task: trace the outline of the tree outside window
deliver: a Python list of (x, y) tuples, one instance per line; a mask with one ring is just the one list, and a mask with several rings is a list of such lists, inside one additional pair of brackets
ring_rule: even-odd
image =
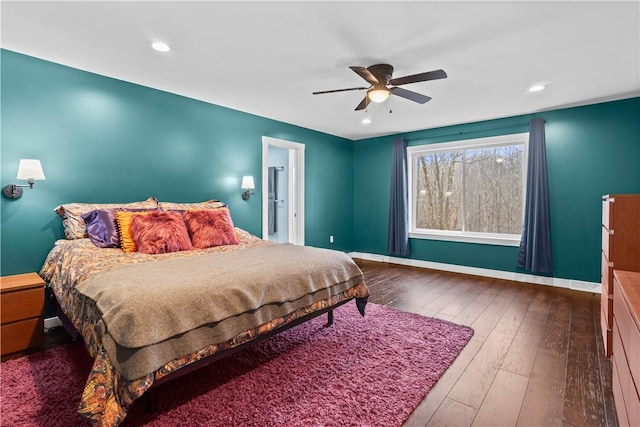
[(458, 237), (466, 235), (491, 240), (495, 235), (502, 239), (519, 240), (522, 226), (524, 197), (524, 183), (528, 134), (518, 134), (497, 137), (408, 147), (408, 154), (410, 166), (409, 182), (411, 210), (410, 221), (411, 238), (435, 233), (442, 239), (449, 235)]

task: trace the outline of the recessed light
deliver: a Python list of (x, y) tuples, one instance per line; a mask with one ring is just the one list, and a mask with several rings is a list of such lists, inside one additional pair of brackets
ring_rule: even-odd
[(166, 52), (170, 51), (170, 47), (166, 44), (162, 42), (155, 42), (152, 44), (152, 48), (157, 51), (162, 52)]
[(530, 87), (529, 90), (531, 92), (536, 92), (541, 91), (545, 89), (545, 86), (541, 84), (537, 84)]
[(363, 125), (367, 125), (371, 123), (371, 118), (367, 117), (364, 117), (361, 122)]

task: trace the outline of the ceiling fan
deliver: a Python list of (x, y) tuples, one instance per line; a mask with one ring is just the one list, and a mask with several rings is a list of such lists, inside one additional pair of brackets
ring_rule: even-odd
[(371, 85), (368, 87), (357, 87), (341, 89), (313, 92), (313, 95), (356, 90), (367, 90), (367, 94), (354, 110), (362, 110), (366, 108), (370, 102), (380, 103), (385, 101), (391, 94), (399, 96), (418, 103), (424, 104), (433, 98), (397, 86), (426, 81), (446, 78), (447, 74), (441, 69), (407, 76), (396, 78), (392, 78), (393, 68), (390, 64), (376, 64), (368, 67), (351, 66), (349, 67)]

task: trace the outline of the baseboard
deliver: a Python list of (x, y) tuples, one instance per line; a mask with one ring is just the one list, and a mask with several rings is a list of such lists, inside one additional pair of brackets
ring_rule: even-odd
[(601, 293), (601, 284), (598, 283), (559, 278), (538, 276), (529, 274), (488, 269), (427, 261), (373, 254), (356, 252), (352, 252), (348, 254), (353, 258), (411, 266), (445, 271), (515, 281), (564, 288), (593, 293)]

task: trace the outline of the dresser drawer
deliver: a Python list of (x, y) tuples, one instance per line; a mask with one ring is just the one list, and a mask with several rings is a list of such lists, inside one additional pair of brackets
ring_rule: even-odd
[(44, 308), (44, 288), (34, 288), (32, 289), (22, 290), (4, 293), (0, 294), (0, 305), (2, 309), (0, 314), (2, 324), (33, 317), (38, 317), (42, 315)]
[(613, 331), (613, 353), (612, 360), (616, 365), (620, 383), (625, 402), (629, 401), (629, 391), (632, 385), (632, 379), (628, 364), (627, 359), (622, 342), (618, 323), (614, 320)]
[(612, 225), (610, 219), (611, 219), (612, 201), (614, 199), (604, 198), (602, 204), (602, 225), (607, 228), (610, 229)]
[[(636, 387), (640, 386), (640, 331), (632, 317), (631, 312), (627, 304), (627, 301), (621, 293), (619, 285), (616, 278), (616, 286), (614, 292), (614, 311), (615, 315), (614, 320), (614, 325), (618, 328), (619, 338), (622, 342), (620, 345), (624, 351), (626, 357), (630, 375), (635, 383)], [(614, 343), (614, 352), (618, 351)], [(614, 332), (614, 341), (617, 338)]]
[(613, 297), (605, 294), (600, 294), (601, 302), (601, 322), (606, 325), (608, 329), (611, 329), (613, 322)]
[(38, 347), (42, 347), (44, 331), (43, 322), (42, 318), (35, 318), (7, 324), (1, 326), (1, 351), (3, 356), (12, 353)]
[[(628, 352), (626, 355), (621, 343), (621, 338), (616, 323), (614, 323), (613, 333), (614, 341), (614, 347), (612, 360), (614, 368), (613, 377), (614, 383), (617, 378), (617, 387), (614, 387), (614, 397), (618, 411), (619, 418), (626, 418), (629, 420), (624, 423), (620, 420), (620, 426), (640, 426), (640, 397), (634, 381), (635, 378), (630, 371), (630, 367), (639, 360), (632, 359)], [(618, 406), (624, 404), (624, 413), (622, 417)]]
[[(634, 381), (635, 387), (638, 394), (640, 394), (640, 330), (633, 323), (632, 330), (632, 338), (630, 344), (628, 345), (629, 349), (628, 356), (628, 361), (632, 377)], [(637, 425), (640, 425), (640, 419), (639, 421)]]
[(613, 246), (614, 235), (607, 228), (603, 226), (602, 229), (602, 251), (604, 255), (607, 259), (611, 261), (615, 261), (614, 255), (613, 250), (614, 252), (614, 244)]
[[(613, 299), (614, 321), (614, 327), (617, 327), (621, 339), (623, 343), (621, 344), (627, 353), (629, 352), (629, 340), (632, 324), (632, 320), (625, 302), (624, 298), (621, 294), (616, 280), (614, 278), (614, 295)], [(614, 351), (616, 351), (615, 343), (616, 339), (616, 335), (614, 332)]]
[(621, 426), (629, 426), (629, 419), (627, 413), (626, 404), (623, 397), (622, 388), (618, 371), (618, 365), (614, 357), (612, 367), (612, 388), (614, 399), (614, 404), (615, 406), (619, 424)]
[(601, 330), (603, 337), (604, 348), (606, 357), (610, 357), (612, 354), (612, 324), (607, 324), (606, 319), (606, 314), (601, 310)]
[(630, 402), (626, 402), (627, 404), (627, 412), (629, 420), (629, 426), (640, 426), (640, 397), (638, 394), (638, 390), (636, 389), (636, 394), (631, 396)]
[(611, 295), (613, 294), (613, 268), (611, 264), (603, 252), (601, 254), (601, 282), (602, 286), (601, 293)]

